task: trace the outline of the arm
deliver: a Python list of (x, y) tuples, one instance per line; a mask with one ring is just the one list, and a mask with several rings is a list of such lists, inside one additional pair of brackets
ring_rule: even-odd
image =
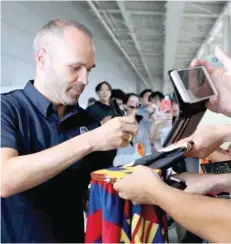
[(231, 173), (227, 174), (200, 174), (196, 173), (184, 172), (184, 173), (176, 175), (174, 176), (177, 178), (186, 182), (187, 186), (185, 190), (186, 192), (191, 193), (204, 195), (208, 193), (210, 194), (217, 195), (218, 193), (225, 192), (231, 193)]
[(223, 153), (224, 152), (217, 151), (215, 151), (209, 155), (208, 154), (208, 158), (207, 156), (208, 160), (213, 162), (226, 161), (231, 160), (231, 155)]
[[(104, 125), (94, 130), (75, 137), (58, 145), (43, 151), (20, 157), (16, 149), (8, 147), (1, 148), (1, 172), (2, 176), (1, 193), (1, 197), (7, 197), (20, 192), (24, 191), (42, 183), (53, 177), (86, 155), (94, 151), (107, 151), (119, 147), (123, 147), (127, 146), (129, 136), (127, 132), (128, 130), (132, 135), (136, 135), (137, 131), (137, 127), (133, 118), (115, 118)], [(18, 136), (13, 136), (12, 128), (6, 126), (6, 124), (2, 124), (2, 137), (6, 139), (7, 135), (6, 130), (11, 130), (11, 134), (8, 138), (8, 145), (10, 140), (14, 140)], [(4, 132), (6, 136), (3, 136)], [(107, 137), (104, 136), (106, 133)]]
[(153, 203), (158, 205), (162, 208), (180, 224), (190, 231), (203, 238), (212, 242), (231, 242), (231, 201), (222, 199), (215, 199), (203, 196), (194, 195), (187, 193), (181, 191), (170, 187), (166, 185), (161, 186), (163, 187), (157, 187), (155, 191), (153, 190), (153, 186), (149, 188), (149, 192), (153, 201)]
[[(212, 242), (231, 242), (231, 200), (218, 199), (192, 194), (176, 189), (165, 184), (159, 176), (153, 172), (153, 170), (147, 167), (141, 166), (137, 166), (133, 174), (127, 176), (114, 184), (114, 189), (119, 192), (119, 196), (125, 199), (130, 199), (133, 203), (158, 205), (162, 208), (179, 223), (187, 229), (201, 237)], [(228, 181), (225, 183), (229, 184)]]
[(156, 137), (155, 139), (157, 131), (157, 129), (160, 127), (158, 126), (162, 123), (158, 120), (154, 122), (153, 122), (152, 126), (151, 126), (149, 134), (150, 140), (151, 142), (155, 141)]
[(43, 151), (36, 153), (28, 155), (23, 156), (19, 156), (17, 150), (10, 148), (1, 148), (1, 197), (7, 197), (12, 195), (26, 190), (42, 183), (53, 177), (71, 165), (72, 163), (77, 161), (94, 150), (95, 145), (93, 143), (92, 137), (94, 136), (94, 132), (90, 132), (76, 137), (61, 144)]
[(231, 173), (227, 174), (216, 175), (217, 180), (215, 181), (217, 182), (216, 185), (215, 190), (222, 192), (226, 192), (231, 193)]
[(192, 150), (189, 151), (186, 156), (191, 157), (196, 157), (203, 158), (214, 152), (218, 148), (225, 142), (227, 142), (231, 141), (231, 124), (220, 124), (218, 125), (209, 125), (198, 127), (196, 131), (189, 137), (185, 138), (175, 144), (179, 146), (180, 146), (185, 142), (192, 140), (194, 143)]

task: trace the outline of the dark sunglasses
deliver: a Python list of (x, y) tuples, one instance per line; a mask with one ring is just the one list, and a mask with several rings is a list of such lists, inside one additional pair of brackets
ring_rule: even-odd
[(132, 106), (128, 105), (129, 108), (132, 109), (136, 109), (140, 107), (142, 105), (140, 104), (136, 105), (138, 106)]

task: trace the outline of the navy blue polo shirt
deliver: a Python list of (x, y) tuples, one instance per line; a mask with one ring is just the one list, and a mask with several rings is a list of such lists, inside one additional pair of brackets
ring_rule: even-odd
[[(83, 198), (89, 182), (89, 175), (94, 170), (111, 166), (115, 152), (96, 152), (88, 155), (45, 183), (7, 198), (1, 198), (1, 234), (2, 242), (84, 242), (83, 205)], [(1, 95), (1, 148), (9, 147), (17, 150), (20, 156), (35, 153), (50, 148), (78, 135), (83, 131), (91, 130), (97, 127), (98, 123), (83, 109), (78, 105), (68, 107), (64, 117), (60, 122), (55, 106), (33, 87), (33, 81), (29, 81), (23, 90), (17, 90)], [(34, 163), (28, 161), (28, 165)]]

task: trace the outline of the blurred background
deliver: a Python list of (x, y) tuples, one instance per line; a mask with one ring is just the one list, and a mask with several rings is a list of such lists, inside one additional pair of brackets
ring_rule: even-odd
[[(88, 97), (97, 97), (94, 90), (99, 81), (106, 80), (115, 88), (119, 88), (127, 92), (139, 92), (146, 88), (162, 91), (166, 95), (173, 91), (168, 75), (168, 70), (175, 68), (186, 68), (194, 58), (203, 58), (213, 53), (215, 45), (220, 45), (226, 52), (231, 53), (231, 1), (77, 1), (73, 2), (69, 1), (2, 1), (1, 6), (1, 29), (2, 33), (1, 60), (1, 92), (7, 92), (14, 89), (23, 88), (29, 79), (33, 79), (35, 70), (32, 47), (33, 39), (37, 31), (49, 20), (60, 18), (74, 19), (86, 25), (92, 32), (94, 37), (96, 50), (96, 60), (97, 68), (89, 75), (89, 84), (80, 98), (80, 105), (86, 108)], [(207, 112), (200, 124), (231, 122), (227, 117)]]

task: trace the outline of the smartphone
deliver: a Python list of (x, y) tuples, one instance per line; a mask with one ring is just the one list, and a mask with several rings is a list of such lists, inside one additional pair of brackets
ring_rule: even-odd
[(174, 70), (170, 72), (170, 75), (181, 97), (185, 103), (195, 103), (217, 96), (217, 92), (209, 75), (206, 69), (202, 66), (198, 66), (198, 67)]
[(167, 111), (171, 112), (172, 110), (171, 100), (163, 99), (160, 104), (160, 110), (164, 112)]
[(184, 190), (187, 186), (186, 182), (184, 181), (179, 180), (179, 179), (172, 176), (169, 176), (166, 180), (165, 182), (170, 186), (181, 190)]
[(115, 98), (112, 98), (109, 102), (113, 113), (113, 117), (123, 116), (123, 114), (117, 103)]
[[(119, 117), (121, 116), (122, 118), (123, 114), (117, 103), (115, 98), (113, 98), (109, 101), (113, 114), (113, 118), (115, 117)], [(130, 142), (131, 146), (133, 146), (133, 142), (132, 141)]]

